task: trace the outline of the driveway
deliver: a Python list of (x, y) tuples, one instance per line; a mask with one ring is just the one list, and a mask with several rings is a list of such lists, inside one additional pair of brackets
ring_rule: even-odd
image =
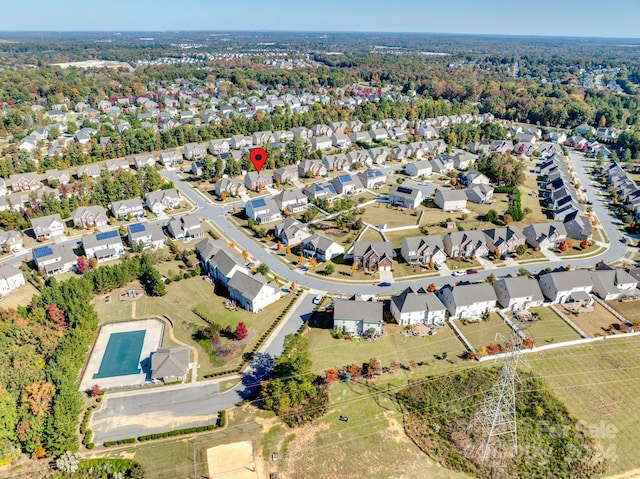
[(392, 283), (393, 281), (393, 275), (392, 271), (386, 271), (380, 270), (379, 273), (379, 277), (381, 282), (387, 282)]

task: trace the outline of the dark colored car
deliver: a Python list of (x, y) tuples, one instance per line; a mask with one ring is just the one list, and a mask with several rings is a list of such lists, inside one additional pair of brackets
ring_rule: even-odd
[(379, 283), (379, 286), (382, 287), (387, 287), (391, 285), (391, 283), (387, 282), (383, 282)]
[(467, 274), (477, 274), (478, 272), (478, 270), (474, 269), (468, 269), (467, 272)]
[(339, 418), (340, 421), (347, 422), (349, 418), (345, 415), (341, 415)]

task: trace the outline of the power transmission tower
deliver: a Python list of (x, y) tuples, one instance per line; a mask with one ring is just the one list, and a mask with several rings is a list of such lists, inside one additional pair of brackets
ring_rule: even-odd
[(500, 335), (496, 335), (496, 340), (501, 339), (505, 342), (507, 351), (498, 377), (492, 388), (488, 391), (481, 405), (475, 412), (466, 430), (472, 434), (477, 441), (471, 455), (483, 462), (489, 457), (511, 457), (517, 455), (516, 399), (515, 394), (516, 382), (520, 381), (517, 372), (517, 368), (521, 350), (523, 345), (521, 336), (515, 333), (510, 339)]

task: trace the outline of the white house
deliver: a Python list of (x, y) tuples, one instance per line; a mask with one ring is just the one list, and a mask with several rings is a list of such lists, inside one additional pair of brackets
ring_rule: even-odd
[(274, 199), (269, 197), (251, 199), (246, 205), (246, 216), (262, 224), (276, 221), (282, 219), (282, 215), (278, 206)]
[(249, 275), (243, 272), (236, 272), (227, 285), (229, 290), (230, 298), (243, 308), (251, 312), (260, 312), (266, 307), (279, 299), (281, 294), (278, 284), (274, 282), (269, 283), (261, 274)]
[(486, 313), (495, 309), (497, 301), (497, 296), (491, 284), (487, 283), (476, 283), (474, 284), (469, 284), (453, 286), (448, 285), (442, 288), (438, 294), (439, 298), (448, 310), (451, 319), (472, 318), (480, 318)]
[(64, 224), (59, 214), (55, 214), (31, 219), (32, 228), (36, 239), (38, 240), (51, 239), (49, 238), (60, 236), (64, 234)]
[(637, 297), (640, 293), (637, 288), (638, 281), (628, 273), (622, 269), (618, 268), (613, 268), (606, 265), (599, 265), (596, 270), (590, 273), (593, 284), (593, 291), (597, 296), (606, 301), (619, 299), (624, 297), (629, 298)]
[(423, 197), (421, 190), (417, 188), (414, 188), (401, 185), (393, 185), (389, 192), (389, 202), (395, 206), (401, 206), (405, 208), (416, 209), (421, 204)]
[(314, 234), (301, 241), (302, 254), (306, 258), (315, 258), (318, 262), (322, 262), (344, 254), (345, 250), (343, 246), (337, 243), (325, 236), (318, 234)]
[(211, 277), (226, 286), (236, 273), (241, 272), (248, 276), (249, 272), (245, 266), (245, 263), (242, 257), (230, 250), (221, 250), (212, 257), (208, 262), (208, 269)]
[(593, 288), (593, 282), (591, 276), (584, 271), (572, 271), (554, 272), (541, 275), (538, 280), (539, 286), (545, 297), (554, 303), (583, 302), (590, 304), (594, 301), (589, 294)]
[(421, 177), (427, 177), (432, 175), (433, 168), (430, 161), (426, 160), (421, 160), (406, 164), (404, 171), (405, 173), (414, 178)]
[(334, 300), (334, 317), (333, 330), (343, 330), (348, 336), (378, 336), (382, 334), (383, 314), (383, 303), (371, 301)]
[(522, 276), (510, 277), (502, 278), (494, 282), (493, 285), (498, 301), (502, 307), (514, 312), (527, 309), (531, 307), (540, 306), (544, 303), (544, 298), (538, 283), (535, 279)]
[(135, 223), (127, 225), (127, 237), (130, 245), (137, 244), (142, 242), (144, 248), (153, 248), (164, 245), (166, 241), (161, 225), (157, 223)]
[(146, 205), (149, 210), (156, 215), (164, 212), (168, 209), (174, 209), (179, 207), (182, 200), (180, 193), (175, 189), (171, 189), (163, 190), (159, 190), (147, 193), (145, 198), (146, 200)]
[(111, 209), (112, 213), (116, 219), (130, 218), (134, 218), (139, 219), (144, 217), (144, 207), (140, 199), (136, 197), (128, 200), (116, 201), (111, 204)]
[(446, 308), (433, 292), (428, 292), (422, 288), (415, 290), (409, 287), (399, 295), (391, 297), (390, 312), (399, 325), (408, 325), (424, 323), (430, 325), (444, 322), (445, 318)]
[(72, 271), (77, 266), (77, 258), (73, 250), (73, 246), (69, 244), (52, 244), (34, 248), (32, 252), (35, 263), (40, 273), (48, 276)]
[(446, 189), (439, 189), (434, 196), (434, 203), (444, 211), (456, 211), (466, 209), (467, 197), (465, 190)]
[(124, 254), (124, 246), (118, 230), (111, 230), (111, 231), (96, 233), (82, 238), (82, 243), (85, 254), (88, 257), (94, 257), (100, 261), (105, 260), (116, 259)]
[(19, 270), (13, 266), (7, 265), (3, 266), (0, 266), (0, 294), (6, 294), (16, 289), (25, 284), (25, 279), (23, 273)]

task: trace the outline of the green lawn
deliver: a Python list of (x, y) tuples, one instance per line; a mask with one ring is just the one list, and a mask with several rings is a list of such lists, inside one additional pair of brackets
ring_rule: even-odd
[[(419, 370), (433, 371), (451, 367), (449, 360), (464, 364), (458, 357), (464, 354), (465, 348), (449, 327), (438, 328), (437, 334), (420, 338), (404, 335), (400, 326), (393, 324), (385, 324), (386, 333), (382, 337), (374, 341), (336, 339), (332, 338), (330, 329), (311, 327), (304, 333), (310, 343), (311, 355), (314, 370), (320, 373), (330, 367), (341, 367), (355, 362), (360, 363), (368, 362), (370, 358), (375, 357), (381, 361), (383, 366), (388, 367), (392, 358), (399, 361), (404, 365), (408, 365), (410, 360), (421, 361), (428, 361), (428, 366), (420, 367)], [(435, 356), (440, 356), (443, 352), (447, 352), (448, 357), (447, 361), (436, 359)]]
[(361, 216), (363, 221), (372, 225), (377, 226), (384, 224), (389, 228), (399, 227), (403, 226), (416, 225), (419, 219), (418, 211), (409, 209), (393, 207), (391, 205), (382, 203), (376, 203), (363, 207), (364, 212)]
[[(563, 401), (571, 413), (593, 431), (592, 435), (600, 444), (603, 452), (611, 461), (609, 474), (613, 474), (640, 468), (640, 457), (636, 453), (640, 435), (640, 397), (637, 386), (640, 381), (640, 368), (637, 363), (637, 351), (640, 346), (640, 337), (626, 337), (593, 343), (589, 345), (560, 349), (526, 356), (534, 372), (540, 375), (557, 397)], [(638, 477), (638, 471), (625, 477)]]
[(531, 308), (530, 311), (537, 314), (541, 319), (527, 322), (524, 325), (527, 334), (533, 337), (535, 346), (542, 346), (547, 344), (564, 342), (579, 339), (582, 337), (550, 308), (541, 308)]
[(476, 350), (492, 342), (504, 345), (504, 340), (500, 339), (496, 339), (496, 334), (500, 334), (508, 338), (512, 336), (513, 331), (503, 320), (497, 313), (491, 313), (488, 321), (469, 322), (465, 325), (459, 320), (455, 320), (458, 327), (462, 333)]
[(368, 227), (364, 233), (360, 235), (358, 241), (363, 242), (380, 242), (385, 240), (380, 233), (380, 232)]

